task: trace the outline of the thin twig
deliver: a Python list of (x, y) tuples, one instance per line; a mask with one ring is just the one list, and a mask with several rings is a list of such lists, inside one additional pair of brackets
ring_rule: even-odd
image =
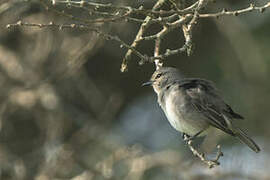
[(261, 6), (255, 6), (254, 4), (250, 4), (250, 6), (246, 8), (233, 11), (228, 11), (225, 9), (224, 8), (221, 12), (208, 14), (199, 14), (198, 17), (201, 18), (208, 18), (213, 17), (217, 18), (221, 16), (231, 15), (235, 16), (246, 13), (257, 10), (258, 11), (262, 13), (263, 12), (268, 8), (270, 8), (270, 2), (266, 3), (265, 5)]
[[(141, 26), (137, 34), (135, 39), (131, 45), (131, 47), (135, 48), (137, 45), (140, 40), (141, 42), (141, 38), (143, 34), (147, 28), (148, 27), (149, 27), (151, 23), (150, 19), (151, 21), (151, 16), (147, 16), (145, 19), (144, 23)], [(126, 54), (122, 62), (121, 67), (121, 71), (123, 72), (127, 71), (128, 60), (129, 60), (132, 53), (132, 51), (133, 50), (129, 49)], [(152, 9), (153, 10), (155, 10), (161, 7), (165, 1), (166, 0), (158, 0), (157, 2)]]
[(212, 168), (216, 166), (220, 165), (219, 161), (218, 161), (223, 154), (221, 150), (221, 148), (219, 144), (217, 147), (217, 153), (215, 159), (211, 160), (210, 160), (206, 158), (204, 153), (199, 152), (198, 150), (193, 147), (192, 142), (194, 142), (190, 139), (189, 139), (187, 135), (184, 135), (184, 140), (188, 140), (187, 141), (188, 146), (192, 152), (194, 156), (196, 156), (203, 162), (208, 165), (209, 168)]
[(193, 15), (193, 17), (189, 23), (190, 24), (184, 25), (182, 26), (183, 34), (185, 38), (185, 43), (187, 47), (186, 51), (188, 56), (190, 56), (192, 53), (193, 44), (192, 41), (192, 32), (193, 28), (197, 22), (199, 16), (198, 15), (200, 10), (207, 5), (208, 1), (209, 0), (199, 0), (198, 2), (198, 6), (197, 6)]
[(23, 26), (30, 27), (49, 28), (56, 28), (60, 30), (67, 29), (74, 29), (87, 30), (95, 32), (99, 35), (107, 39), (108, 40), (112, 40), (116, 41), (121, 44), (121, 46), (126, 48), (132, 50), (134, 54), (135, 54), (140, 58), (145, 61), (149, 61), (149, 57), (145, 55), (142, 54), (133, 47), (130, 46), (123, 41), (117, 36), (114, 36), (103, 32), (96, 28), (90, 27), (89, 25), (85, 24), (56, 24), (52, 22), (51, 22), (48, 24), (42, 24), (30, 23), (19, 21), (17, 23), (13, 24), (9, 24), (5, 27), (9, 28)]
[[(139, 7), (134, 7), (109, 3), (102, 3), (82, 0), (78, 1), (72, 0), (40, 0), (41, 4), (43, 4), (46, 9), (72, 20), (76, 24), (62, 25), (56, 25), (34, 24), (26, 23), (20, 24), (26, 26), (49, 27), (54, 27), (59, 26), (59, 29), (68, 28), (72, 28), (85, 29), (90, 31), (94, 31), (108, 39), (117, 41), (124, 47), (128, 49), (123, 59), (121, 66), (121, 72), (128, 70), (128, 63), (133, 53), (140, 58), (139, 64), (143, 64), (147, 62), (153, 63), (154, 61), (157, 68), (161, 66), (165, 59), (170, 56), (186, 52), (188, 56), (192, 53), (193, 47), (193, 30), (200, 18), (207, 18), (224, 16), (229, 15), (233, 15), (235, 16), (253, 11), (258, 11), (262, 12), (266, 9), (270, 7), (270, 2), (267, 3), (261, 6), (256, 6), (253, 4), (246, 8), (233, 11), (228, 11), (224, 8), (221, 12), (213, 13), (208, 13), (202, 14), (200, 11), (208, 5), (209, 0), (198, 0), (187, 8), (181, 9), (175, 1), (170, 0), (158, 0), (151, 9), (145, 9), (143, 6)], [(106, 23), (111, 23), (120, 22), (123, 21), (140, 23), (140, 27), (134, 40), (131, 45), (129, 45), (116, 36), (112, 36), (109, 34), (94, 30), (93, 24), (97, 24), (100, 26)], [(161, 49), (164, 37), (173, 30), (174, 30), (180, 27), (182, 29), (185, 40), (185, 44), (180, 47), (173, 50), (169, 49), (169, 47), (164, 47), (167, 49), (163, 54)], [(154, 41), (155, 43), (153, 56), (149, 55), (145, 55), (140, 51), (136, 49), (139, 43), (148, 40)], [(149, 34), (145, 35), (147, 30), (151, 28), (155, 24), (162, 29), (154, 33), (149, 32)], [(68, 10), (71, 8), (81, 10), (82, 14), (76, 14), (72, 11)], [(169, 10), (168, 7), (164, 8), (163, 7), (164, 2), (170, 2), (172, 5)], [(86, 14), (86, 18), (82, 16)], [(15, 26), (11, 24), (7, 26)]]
[[(161, 39), (160, 37), (156, 39), (155, 44), (154, 57), (158, 57), (160, 53)], [(163, 64), (161, 60), (162, 59), (155, 59), (155, 64), (157, 71), (161, 66), (162, 68)]]
[(57, 4), (65, 4), (71, 6), (75, 6), (80, 7), (87, 6), (85, 5), (91, 6), (94, 8), (109, 8), (117, 10), (130, 10), (135, 14), (142, 14), (147, 16), (152, 15), (162, 16), (163, 15), (170, 15), (174, 14), (183, 15), (194, 12), (194, 7), (196, 7), (198, 3), (199, 2), (196, 2), (190, 6), (184, 9), (180, 10), (156, 10), (160, 7), (157, 7), (161, 5), (167, 0), (162, 0), (157, 2), (156, 4), (157, 4), (156, 8), (149, 9), (135, 8), (134, 8), (130, 6), (124, 6), (114, 5), (111, 3), (101, 3), (86, 1), (68, 1), (64, 0), (66, 1), (58, 1), (53, 4), (54, 6)]

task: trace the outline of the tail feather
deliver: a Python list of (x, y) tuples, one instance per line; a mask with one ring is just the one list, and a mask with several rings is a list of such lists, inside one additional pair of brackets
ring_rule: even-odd
[(251, 148), (251, 149), (257, 153), (261, 150), (260, 149), (258, 145), (249, 137), (248, 136), (244, 131), (239, 128), (235, 128), (234, 131), (235, 136), (237, 136), (241, 142), (245, 144)]

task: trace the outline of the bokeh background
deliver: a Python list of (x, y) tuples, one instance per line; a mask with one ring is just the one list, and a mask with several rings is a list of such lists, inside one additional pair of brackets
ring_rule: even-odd
[[(213, 169), (209, 169), (192, 155), (179, 134), (170, 126), (156, 101), (156, 96), (151, 88), (144, 88), (140, 85), (149, 79), (154, 69), (154, 64), (138, 65), (138, 58), (133, 56), (129, 66), (129, 71), (125, 73), (120, 72), (121, 61), (126, 51), (115, 42), (102, 39), (92, 32), (72, 30), (45, 29), (24, 27), (7, 29), (6, 25), (21, 20), (29, 22), (42, 23), (56, 22), (61, 23), (68, 23), (72, 21), (45, 10), (40, 1), (0, 0), (0, 7), (0, 179), (34, 179), (38, 180), (57, 179), (85, 180), (92, 179), (156, 179), (270, 179), (270, 146), (269, 141), (270, 129), (270, 82), (270, 10), (263, 13), (254, 12), (235, 17), (224, 17), (217, 19), (201, 19), (194, 29), (194, 52), (192, 56), (178, 55), (167, 59), (164, 65), (178, 67), (186, 76), (205, 78), (214, 81), (227, 102), (246, 119), (238, 122), (262, 148), (262, 152), (256, 154), (232, 137), (219, 133), (211, 144), (221, 144), (225, 156), (220, 159), (221, 165)], [(101, 24), (105, 31), (117, 35), (125, 41), (131, 43), (140, 27), (136, 24), (122, 22), (111, 24)], [(225, 8), (232, 9), (247, 7), (251, 1), (231, 1), (219, 1), (210, 5), (208, 11)], [(166, 37), (166, 44), (177, 48), (185, 41), (180, 32), (176, 32)], [(142, 4), (150, 8), (154, 1), (118, 1), (137, 7)], [(146, 42), (139, 47), (151, 53), (154, 45)], [(261, 5), (268, 1), (258, 0), (256, 4)]]

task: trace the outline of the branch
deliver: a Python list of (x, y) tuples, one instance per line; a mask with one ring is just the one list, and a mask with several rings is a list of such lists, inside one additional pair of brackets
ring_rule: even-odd
[(266, 3), (265, 5), (261, 6), (255, 6), (254, 4), (250, 4), (250, 6), (244, 9), (234, 10), (236, 11), (228, 11), (225, 9), (224, 8), (221, 12), (209, 14), (198, 14), (199, 18), (208, 18), (213, 17), (217, 18), (221, 16), (231, 15), (235, 16), (239, 16), (238, 15), (254, 11), (256, 10), (262, 13), (268, 8), (270, 7), (270, 2)]
[[(162, 38), (158, 37), (155, 42), (155, 46), (154, 55), (155, 58), (158, 57), (160, 53), (161, 39)], [(158, 59), (155, 59), (155, 65), (157, 70), (161, 67), (163, 66), (163, 62), (159, 61), (161, 60), (157, 58)]]
[(193, 147), (192, 142), (193, 142), (192, 140), (188, 138), (188, 136), (184, 134), (184, 140), (188, 140), (187, 141), (188, 146), (192, 152), (194, 156), (199, 157), (201, 161), (208, 165), (209, 168), (212, 168), (216, 166), (220, 165), (219, 161), (218, 161), (223, 154), (221, 150), (221, 148), (219, 144), (217, 147), (217, 153), (215, 159), (211, 160), (207, 160), (209, 159), (205, 158), (205, 154), (200, 152), (196, 149)]
[[(131, 45), (131, 47), (135, 48), (142, 39), (141, 38), (148, 26), (149, 27), (151, 24), (151, 16), (147, 16), (144, 21), (144, 22), (141, 26), (137, 34), (135, 39)], [(126, 54), (122, 62), (121, 67), (121, 71), (123, 72), (127, 71), (128, 62), (132, 53), (132, 51), (133, 50), (129, 49)], [(157, 2), (152, 9), (153, 10), (155, 10), (161, 7), (165, 1), (166, 0), (158, 0)]]
[[(128, 63), (133, 53), (140, 58), (139, 64), (141, 65), (147, 62), (154, 63), (154, 61), (157, 69), (163, 64), (164, 60), (170, 56), (182, 53), (187, 53), (188, 56), (192, 54), (193, 47), (192, 36), (194, 28), (200, 18), (207, 18), (231, 15), (235, 16), (253, 11), (258, 11), (262, 12), (266, 9), (270, 7), (270, 2), (269, 2), (262, 6), (256, 6), (253, 4), (246, 8), (233, 11), (228, 11), (224, 8), (221, 12), (200, 14), (201, 10), (208, 5), (209, 0), (198, 0), (188, 7), (181, 9), (174, 0), (156, 0), (156, 4), (150, 9), (146, 9), (142, 6), (137, 8), (129, 6), (117, 5), (110, 3), (102, 3), (83, 0), (40, 0), (46, 9), (52, 11), (58, 15), (63, 16), (81, 24), (57, 25), (53, 24), (38, 24), (24, 23), (10, 24), (8, 26), (16, 26), (21, 25), (25, 26), (50, 27), (54, 27), (59, 26), (59, 29), (66, 28), (75, 28), (93, 31), (103, 36), (107, 39), (116, 41), (122, 45), (120, 46), (128, 49), (122, 61), (121, 68), (122, 72), (127, 71), (128, 67)], [(118, 37), (102, 32), (98, 29), (92, 28), (97, 22), (100, 27), (106, 23), (113, 23), (120, 22), (122, 21), (140, 23), (140, 27), (135, 38), (130, 46)], [(180, 47), (173, 50), (169, 49), (169, 47), (165, 47), (166, 51), (162, 53), (162, 45), (164, 37), (177, 28), (181, 29), (185, 39), (185, 43)], [(137, 49), (138, 44), (145, 41), (154, 41), (154, 50), (153, 55), (145, 55)], [(154, 24), (159, 26), (162, 29), (157, 32), (151, 33), (150, 29), (151, 27), (155, 28)], [(170, 8), (163, 6), (166, 3), (170, 3)], [(72, 9), (80, 10), (78, 13)]]
[(30, 23), (19, 21), (17, 23), (13, 24), (9, 24), (5, 27), (8, 28), (12, 28), (23, 26), (29, 27), (48, 28), (56, 28), (60, 30), (67, 29), (71, 29), (88, 30), (94, 32), (103, 37), (107, 39), (105, 40), (112, 40), (116, 41), (121, 44), (121, 47), (124, 47), (130, 50), (140, 58), (145, 61), (149, 61), (150, 58), (148, 56), (144, 55), (143, 55), (133, 47), (130, 46), (123, 41), (117, 36), (109, 35), (111, 34), (104, 33), (100, 30), (89, 26), (90, 25), (84, 24), (56, 24), (52, 22), (51, 22), (48, 24), (42, 24)]
[(184, 9), (180, 10), (156, 10), (167, 0), (159, 0), (154, 7), (156, 6), (156, 8), (148, 9), (143, 9), (142, 7), (138, 8), (134, 8), (130, 6), (122, 6), (114, 5), (111, 3), (101, 3), (86, 1), (82, 1), (84, 0), (78, 1), (64, 0), (55, 2), (57, 1), (52, 2), (52, 5), (61, 4), (65, 4), (68, 6), (78, 7), (79, 8), (88, 6), (92, 7), (96, 10), (98, 10), (100, 8), (108, 8), (116, 10), (123, 10), (130, 11), (135, 14), (140, 14), (148, 16), (154, 15), (161, 16), (165, 15), (165, 16), (174, 14), (183, 15), (194, 12), (194, 6), (195, 8), (198, 4), (198, 2), (196, 2), (190, 6)]

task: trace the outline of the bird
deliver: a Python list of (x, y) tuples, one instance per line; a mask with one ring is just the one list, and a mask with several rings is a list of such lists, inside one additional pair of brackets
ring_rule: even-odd
[(235, 112), (223, 99), (217, 89), (211, 81), (199, 78), (185, 78), (178, 69), (173, 67), (159, 67), (152, 75), (150, 81), (142, 84), (144, 86), (151, 85), (156, 93), (158, 98), (158, 103), (164, 112), (169, 122), (173, 128), (185, 135), (190, 139), (202, 136), (206, 136), (210, 128), (216, 128), (234, 137), (237, 137), (241, 142), (245, 144), (255, 152), (259, 153), (260, 148), (245, 132), (236, 125), (235, 120), (238, 119), (245, 119), (241, 115)]

